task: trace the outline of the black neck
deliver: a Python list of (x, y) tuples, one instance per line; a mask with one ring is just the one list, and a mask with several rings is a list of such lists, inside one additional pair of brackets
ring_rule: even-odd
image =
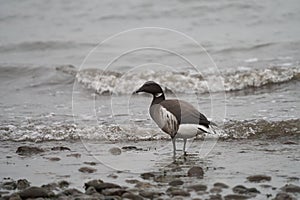
[(162, 94), (158, 96), (154, 94), (153, 95), (153, 99), (151, 105), (155, 104), (159, 104), (161, 102), (165, 100), (165, 98), (164, 93), (160, 93)]

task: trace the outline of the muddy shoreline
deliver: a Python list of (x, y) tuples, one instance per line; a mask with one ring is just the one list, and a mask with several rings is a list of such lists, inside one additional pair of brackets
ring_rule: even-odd
[[(282, 139), (274, 140), (241, 140), (217, 141), (205, 157), (200, 156), (198, 147), (206, 148), (201, 141), (195, 141), (188, 147), (190, 153), (186, 156), (182, 156), (180, 151), (177, 153), (178, 157), (174, 161), (169, 150), (169, 141), (162, 141), (154, 143), (150, 141), (124, 143), (120, 144), (116, 143), (90, 141), (90, 143), (80, 141), (66, 142), (45, 142), (41, 143), (23, 142), (1, 142), (1, 152), (3, 156), (0, 163), (1, 171), (1, 199), (9, 199), (9, 197), (36, 198), (35, 194), (44, 199), (118, 199), (122, 198), (135, 199), (189, 199), (193, 198), (204, 199), (270, 199), (299, 198), (300, 156), (299, 144), (297, 138), (286, 140)], [(158, 154), (162, 149), (166, 149), (166, 154)], [(143, 165), (142, 157), (149, 162)], [(182, 145), (178, 141), (178, 146)], [(113, 167), (118, 165), (118, 169)]]

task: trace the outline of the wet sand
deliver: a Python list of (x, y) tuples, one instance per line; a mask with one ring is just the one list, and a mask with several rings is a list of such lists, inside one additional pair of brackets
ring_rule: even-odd
[[(63, 191), (74, 188), (83, 193), (89, 188), (84, 188), (85, 183), (92, 180), (99, 179), (106, 183), (114, 183), (121, 187), (123, 192), (115, 193), (108, 193), (117, 188), (100, 190), (101, 195), (112, 196), (133, 194), (145, 198), (149, 192), (155, 193), (154, 198), (169, 198), (177, 196), (188, 199), (192, 198), (211, 199), (235, 199), (251, 198), (258, 199), (275, 198), (278, 194), (290, 196), (296, 198), (300, 198), (299, 188), (300, 182), (300, 155), (299, 140), (295, 139), (257, 140), (246, 139), (242, 140), (232, 140), (212, 142), (205, 146), (201, 140), (194, 141), (189, 147), (187, 156), (183, 156), (181, 151), (177, 152), (177, 158), (173, 161), (170, 141), (150, 141), (118, 143), (96, 141), (48, 142), (39, 143), (27, 142), (1, 142), (0, 149), (1, 153), (0, 166), (1, 187), (0, 192), (3, 198), (11, 194), (22, 191), (17, 189), (4, 187), (7, 183), (16, 182), (20, 179), (25, 179), (29, 181), (31, 186), (40, 186), (52, 183), (69, 183), (63, 187), (58, 185), (51, 189), (52, 195), (61, 196)], [(19, 151), (15, 153), (20, 146), (40, 147), (41, 152), (28, 153)], [(198, 167), (195, 172), (188, 171), (194, 167)], [(178, 141), (177, 147), (181, 147), (182, 143)], [(203, 149), (213, 147), (211, 151)], [(288, 183), (288, 190), (284, 187)]]

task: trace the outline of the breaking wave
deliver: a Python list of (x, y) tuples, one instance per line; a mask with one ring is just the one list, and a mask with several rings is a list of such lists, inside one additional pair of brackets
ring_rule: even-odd
[(86, 69), (77, 72), (74, 67), (64, 66), (57, 69), (70, 74), (75, 74), (77, 82), (81, 84), (85, 87), (94, 91), (99, 94), (131, 94), (139, 86), (148, 80), (152, 80), (162, 84), (164, 86), (163, 90), (170, 91), (177, 93), (199, 93), (231, 91), (236, 91), (251, 88), (259, 88), (267, 85), (271, 85), (283, 83), (295, 80), (300, 80), (300, 68), (296, 67), (275, 67), (264, 69), (243, 69), (235, 71), (225, 71), (220, 75), (210, 74), (204, 75), (187, 72), (157, 71), (142, 71), (122, 73), (111, 71), (105, 71), (97, 69)]

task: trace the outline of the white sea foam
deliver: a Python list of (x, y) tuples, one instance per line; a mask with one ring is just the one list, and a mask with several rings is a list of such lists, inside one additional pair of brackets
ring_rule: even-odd
[(213, 74), (208, 74), (204, 75), (187, 72), (154, 71), (149, 70), (145, 71), (130, 72), (124, 74), (115, 72), (92, 69), (88, 69), (77, 72), (76, 78), (79, 83), (99, 94), (130, 94), (145, 82), (150, 80), (158, 82), (162, 85), (164, 90), (168, 91), (170, 90), (175, 93), (199, 93), (231, 91), (235, 91), (250, 88), (258, 88), (267, 85), (282, 83), (300, 78), (300, 69), (296, 67), (271, 67), (273, 68), (261, 69), (252, 69), (232, 71), (224, 71), (221, 75)]

